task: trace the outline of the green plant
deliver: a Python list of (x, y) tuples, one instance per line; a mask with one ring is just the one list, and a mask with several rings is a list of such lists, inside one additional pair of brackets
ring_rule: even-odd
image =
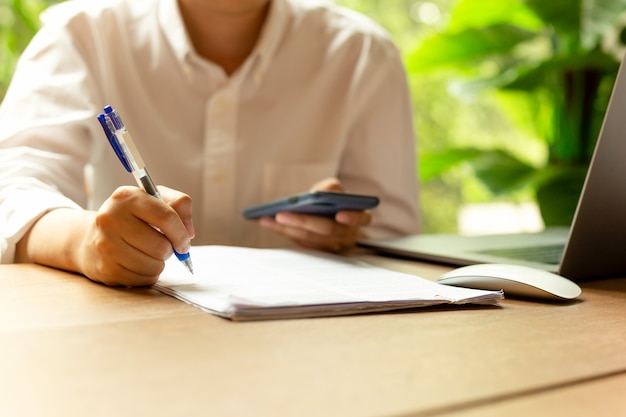
[(420, 176), (425, 182), (462, 163), (470, 163), (476, 175), (495, 196), (526, 188), (533, 189), (546, 225), (566, 225), (570, 224), (603, 117), (619, 62), (615, 56), (603, 50), (602, 44), (608, 33), (619, 29), (619, 16), (626, 8), (626, 0), (460, 0), (454, 6), (445, 29), (425, 39), (407, 58), (408, 71), (415, 74), (436, 70), (451, 70), (465, 81), (463, 92), (496, 91), (502, 96), (515, 97), (512, 116), (518, 119), (525, 112), (531, 116), (524, 121), (524, 128), (545, 142), (548, 157), (539, 163), (531, 163), (505, 149), (479, 149), (475, 147), (455, 147), (422, 155)]
[(16, 62), (23, 50), (31, 39), (40, 26), (38, 18), (41, 11), (49, 5), (58, 2), (58, 0), (3, 0), (0, 4), (0, 101), (3, 98), (13, 73)]

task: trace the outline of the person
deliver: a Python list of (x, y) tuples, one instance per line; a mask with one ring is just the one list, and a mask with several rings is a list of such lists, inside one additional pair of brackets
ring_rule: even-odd
[[(106, 285), (140, 286), (155, 283), (173, 249), (185, 254), (191, 243), (262, 247), (302, 247), (341, 253), (363, 236), (378, 238), (418, 232), (419, 223), (414, 134), (409, 93), (400, 54), (385, 31), (369, 18), (336, 5), (297, 0), (110, 0), (102, 2), (72, 0), (52, 6), (41, 15), (43, 24), (22, 55), (0, 109), (0, 249), (2, 262), (33, 262), (80, 273)], [(378, 195), (382, 204), (370, 212), (342, 211), (333, 218), (287, 213), (258, 222), (244, 219), (240, 212), (246, 207), (310, 189)], [(115, 157), (96, 118), (106, 104), (119, 110), (155, 181), (161, 185), (162, 202), (139, 189)]]

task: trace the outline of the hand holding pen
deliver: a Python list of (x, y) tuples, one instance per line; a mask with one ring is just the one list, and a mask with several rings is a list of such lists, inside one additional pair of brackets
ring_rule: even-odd
[[(163, 201), (161, 196), (148, 172), (144, 162), (129, 133), (120, 116), (111, 106), (104, 107), (104, 113), (99, 115), (98, 119), (103, 129), (106, 136), (124, 168), (134, 176), (138, 185), (149, 194)], [(189, 253), (179, 253), (174, 248), (174, 253), (179, 260), (184, 264), (191, 273), (193, 273), (193, 267)]]

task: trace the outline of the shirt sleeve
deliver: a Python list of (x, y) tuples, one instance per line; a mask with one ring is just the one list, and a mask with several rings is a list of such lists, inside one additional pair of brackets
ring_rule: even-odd
[(394, 45), (386, 39), (373, 38), (362, 49), (356, 77), (359, 87), (353, 90), (355, 95), (351, 100), (354, 106), (348, 144), (341, 166), (340, 178), (348, 191), (357, 192), (366, 191), (376, 193), (382, 202), (373, 212), (372, 224), (365, 229), (369, 238), (382, 238), (415, 233), (419, 232), (419, 185), (417, 179), (417, 164), (416, 137), (413, 125), (413, 112), (404, 68), (399, 53)]
[(45, 25), (33, 39), (21, 57), (13, 79), (0, 109), (0, 262), (5, 263), (14, 262), (15, 246), (37, 219), (50, 210), (61, 207), (79, 208), (85, 205), (87, 198), (84, 173), (89, 157), (89, 149), (93, 132), (89, 122), (94, 116), (91, 94), (94, 89), (88, 76), (87, 65), (69, 32), (59, 24)]

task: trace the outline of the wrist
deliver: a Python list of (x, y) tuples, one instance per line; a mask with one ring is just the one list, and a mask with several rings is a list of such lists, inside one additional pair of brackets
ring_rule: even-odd
[(88, 226), (95, 216), (94, 212), (69, 208), (58, 208), (50, 211), (39, 218), (17, 244), (15, 262), (35, 263), (65, 270), (82, 273), (82, 269), (79, 254), (82, 241)]

